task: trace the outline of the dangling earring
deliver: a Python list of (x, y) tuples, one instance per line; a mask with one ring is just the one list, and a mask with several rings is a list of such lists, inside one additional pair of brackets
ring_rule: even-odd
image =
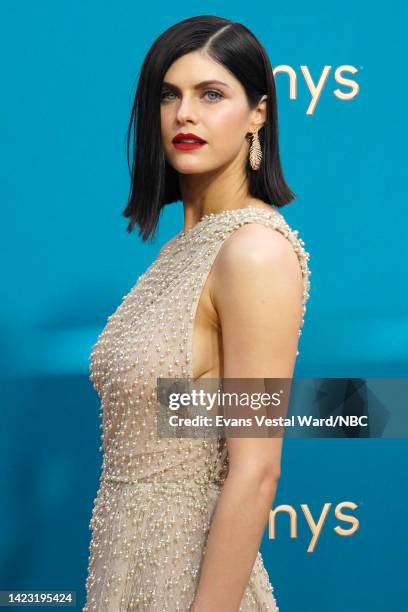
[(249, 159), (250, 165), (253, 170), (258, 170), (260, 166), (262, 158), (262, 152), (258, 134), (258, 130), (252, 133), (252, 140), (249, 151)]

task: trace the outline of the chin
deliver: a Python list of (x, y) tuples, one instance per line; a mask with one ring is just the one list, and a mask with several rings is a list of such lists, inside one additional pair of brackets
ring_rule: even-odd
[(176, 164), (172, 167), (180, 174), (188, 175), (193, 174), (199, 174), (207, 172), (212, 169), (206, 167), (201, 164), (194, 164), (196, 165), (188, 164)]

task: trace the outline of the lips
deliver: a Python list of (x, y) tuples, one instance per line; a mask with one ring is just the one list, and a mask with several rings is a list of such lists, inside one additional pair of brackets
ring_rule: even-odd
[(205, 146), (206, 143), (202, 142), (197, 142), (193, 143), (189, 142), (185, 142), (177, 141), (179, 142), (175, 142), (173, 146), (178, 150), (183, 151), (189, 151), (199, 149)]
[(205, 144), (206, 141), (205, 141), (200, 137), (192, 133), (179, 133), (174, 137), (172, 142), (175, 144), (181, 143), (186, 144)]
[(172, 142), (174, 146), (177, 150), (184, 151), (190, 151), (198, 149), (203, 147), (207, 143), (202, 138), (192, 133), (178, 133), (174, 138)]

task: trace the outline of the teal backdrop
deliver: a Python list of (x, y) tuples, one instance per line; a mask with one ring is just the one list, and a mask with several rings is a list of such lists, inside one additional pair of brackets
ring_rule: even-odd
[[(130, 186), (125, 154), (126, 130), (139, 69), (149, 46), (162, 31), (179, 20), (198, 14), (213, 14), (240, 21), (253, 30), (268, 51), (273, 66), (290, 65), (298, 75), (297, 99), (290, 99), (287, 74), (277, 74), (281, 151), (285, 176), (298, 198), (281, 211), (294, 229), (298, 229), (310, 254), (311, 289), (295, 374), (304, 377), (407, 377), (408, 351), (406, 121), (406, 41), (407, 5), (400, 0), (378, 5), (367, 1), (299, 2), (155, 2), (76, 0), (3, 1), (1, 8), (1, 239), (2, 283), (0, 333), (2, 416), (1, 421), (0, 590), (76, 590), (78, 611), (84, 603), (90, 517), (100, 471), (98, 399), (88, 378), (88, 357), (93, 343), (110, 315), (165, 242), (183, 227), (182, 203), (166, 207), (156, 241), (144, 244), (135, 233), (128, 235), (122, 213)], [(406, 562), (408, 546), (406, 527), (408, 453), (406, 439), (338, 440), (293, 440), (285, 441), (279, 489), (274, 505), (291, 504), (298, 513), (298, 538), (290, 539), (288, 519), (280, 515), (274, 541), (265, 530), (261, 550), (282, 612), (373, 612), (402, 610), (406, 601)], [(358, 531), (348, 538), (337, 534), (334, 507), (345, 500), (357, 503)], [(325, 503), (333, 504), (314, 553), (306, 552), (311, 535), (300, 505), (307, 503), (316, 521)], [(306, 113), (311, 97), (300, 67), (306, 65), (316, 83), (326, 65), (332, 68), (313, 114)], [(351, 100), (338, 99), (333, 90), (351, 91), (334, 80), (335, 69), (345, 64), (358, 70), (346, 76), (359, 84), (359, 93)]]

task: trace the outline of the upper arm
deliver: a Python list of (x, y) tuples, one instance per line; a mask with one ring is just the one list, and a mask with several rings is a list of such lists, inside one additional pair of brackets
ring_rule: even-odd
[(279, 231), (256, 223), (240, 227), (223, 245), (216, 261), (212, 286), (212, 298), (219, 317), (222, 333), (224, 378), (256, 378), (291, 377), (295, 364), (302, 313), (302, 273), (298, 258), (290, 242)]
[[(292, 378), (296, 358), (302, 312), (302, 273), (298, 258), (290, 242), (279, 232), (272, 228), (257, 224), (250, 224), (239, 228), (222, 246), (215, 263), (211, 289), (213, 302), (219, 317), (222, 334), (223, 364), (223, 378)], [(279, 474), (282, 438), (241, 438), (227, 438), (230, 461), (230, 470), (237, 467), (241, 474), (243, 466), (246, 473), (253, 468), (255, 476), (262, 472)]]

